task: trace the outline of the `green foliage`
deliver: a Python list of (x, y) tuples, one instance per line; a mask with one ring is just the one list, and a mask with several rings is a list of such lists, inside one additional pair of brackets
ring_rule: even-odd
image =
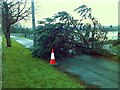
[(115, 46), (120, 45), (120, 39), (117, 40), (113, 42), (113, 46)]
[[(96, 43), (99, 43), (100, 45), (100, 49), (101, 47), (102, 49), (103, 42), (104, 41), (107, 39), (106, 36), (107, 33), (105, 28), (103, 28), (101, 24), (98, 22), (97, 18), (96, 18), (92, 15), (92, 11), (91, 8), (90, 8), (85, 5), (81, 5), (83, 6), (80, 6), (73, 11), (76, 11), (79, 15), (80, 13), (80, 20), (79, 24), (80, 24), (82, 28), (80, 29), (84, 32), (85, 36), (84, 36), (86, 40), (90, 42), (89, 46), (91, 46), (91, 48), (99, 48), (97, 47), (98, 45)], [(86, 22), (88, 23), (82, 23), (82, 26), (80, 22), (84, 22), (86, 20), (90, 21), (88, 22), (90, 23)], [(102, 42), (102, 43), (100, 43), (98, 42)]]
[(30, 28), (25, 27), (18, 23), (11, 26), (11, 32), (14, 36), (15, 35), (27, 38), (33, 39), (33, 30)]
[(118, 50), (117, 54), (120, 58), (120, 44), (119, 44), (115, 46), (112, 46), (113, 49)]
[[(71, 34), (73, 30), (72, 29), (72, 28), (66, 26), (65, 28), (65, 24), (61, 23), (56, 23), (54, 24), (47, 24), (44, 26), (39, 26), (37, 30), (37, 44), (33, 51), (33, 53), (34, 55), (46, 58), (50, 57), (51, 49), (54, 48), (55, 50), (56, 55), (58, 55), (55, 57), (60, 57), (62, 53), (62, 57), (63, 56), (68, 54), (68, 50), (71, 48), (71, 44), (67, 42), (70, 42), (68, 41), (72, 40)], [(63, 27), (64, 25), (64, 29)]]
[[(41, 21), (38, 21), (38, 24), (40, 24), (37, 28), (36, 30), (37, 42), (36, 46), (33, 49), (33, 55), (44, 58), (48, 58), (50, 57), (51, 49), (54, 48), (55, 50), (56, 57), (60, 57), (61, 58), (65, 56), (67, 56), (73, 54), (79, 54), (83, 51), (81, 51), (82, 48), (87, 49), (91, 48), (93, 49), (102, 48), (103, 42), (105, 40), (105, 36), (106, 36), (105, 30), (101, 25), (96, 18), (92, 16), (91, 12), (91, 8), (89, 8), (85, 5), (83, 5), (74, 10), (75, 11), (77, 11), (77, 13), (80, 13), (80, 17), (83, 17), (79, 20), (77, 20), (73, 18), (70, 14), (64, 11), (60, 12), (59, 12), (56, 14), (51, 18), (45, 18)], [(86, 19), (90, 19), (91, 21), (91, 23), (84, 23), (84, 19), (85, 21)]]
[(12, 40), (12, 43), (13, 47), (9, 48), (5, 47), (5, 38), (3, 41), (3, 60), (4, 64), (3, 62), (2, 67), (3, 71), (2, 76), (3, 74), (2, 81), (2, 87), (5, 88), (84, 88), (80, 84), (75, 81), (75, 79), (69, 77), (65, 74), (60, 72), (51, 66), (43, 60), (39, 58), (36, 58), (32, 56), (30, 51), (26, 49), (22, 46), (16, 42)]
[[(71, 54), (76, 54), (77, 52), (75, 51), (79, 48), (81, 48), (81, 43), (82, 45), (85, 41), (83, 40), (85, 40), (83, 36), (74, 25), (77, 21), (75, 20), (74, 19), (70, 14), (64, 11), (60, 12), (59, 12), (52, 17), (54, 18), (44, 18), (44, 20), (42, 21), (38, 21), (39, 25), (40, 24), (37, 28), (36, 32), (37, 38), (37, 44), (33, 50), (33, 55), (44, 58), (46, 58), (50, 57), (51, 49), (54, 48), (55, 50), (56, 56), (57, 58), (61, 58), (65, 56), (67, 56)], [(72, 52), (70, 52), (70, 50), (74, 51), (74, 53)], [(83, 45), (86, 47), (86, 44)]]
[(33, 33), (31, 29), (26, 27), (24, 27), (20, 24), (18, 23), (11, 26), (11, 33), (23, 33), (26, 34), (24, 33), (28, 34), (32, 34)]

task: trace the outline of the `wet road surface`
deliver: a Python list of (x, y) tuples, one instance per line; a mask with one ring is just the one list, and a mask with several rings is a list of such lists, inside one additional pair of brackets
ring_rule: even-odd
[(118, 73), (119, 73), (118, 70), (118, 63), (116, 62), (111, 61), (102, 59), (103, 58), (98, 58), (86, 55), (80, 55), (82, 56), (78, 55), (80, 56), (75, 56), (70, 58), (66, 58), (60, 61), (58, 61), (58, 68), (66, 72), (72, 73), (73, 74), (79, 76), (80, 80), (82, 80), (92, 85), (98, 86), (102, 88), (118, 88)]
[(29, 48), (33, 46), (33, 40), (28, 39), (15, 36), (11, 36), (12, 40), (13, 39), (27, 48)]

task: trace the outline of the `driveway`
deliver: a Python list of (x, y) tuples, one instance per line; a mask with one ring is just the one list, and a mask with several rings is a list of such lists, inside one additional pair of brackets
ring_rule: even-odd
[[(79, 76), (80, 80), (82, 80), (89, 84), (98, 86), (102, 88), (118, 88), (118, 73), (120, 74), (120, 72), (118, 72), (118, 66), (118, 62), (116, 62), (108, 60), (102, 59), (104, 58), (90, 56), (88, 55), (78, 55), (80, 56), (76, 56), (69, 58), (65, 58), (61, 60), (57, 60), (57, 61), (59, 65), (57, 67), (62, 70), (73, 74)], [(33, 40), (22, 38), (15, 36), (11, 36), (11, 38), (12, 38), (27, 48), (32, 46), (33, 44)], [(120, 83), (119, 84), (120, 86)]]

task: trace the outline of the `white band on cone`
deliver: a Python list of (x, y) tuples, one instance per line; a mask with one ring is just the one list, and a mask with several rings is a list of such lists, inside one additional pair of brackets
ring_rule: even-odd
[(51, 53), (51, 59), (55, 59), (54, 53)]

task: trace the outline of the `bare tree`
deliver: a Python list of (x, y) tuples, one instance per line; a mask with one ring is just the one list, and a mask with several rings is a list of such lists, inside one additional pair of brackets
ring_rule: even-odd
[(10, 27), (14, 24), (22, 20), (27, 20), (27, 18), (31, 13), (31, 7), (27, 5), (31, 5), (27, 3), (29, 3), (28, 0), (5, 0), (0, 4), (2, 7), (2, 29), (4, 33), (6, 40), (7, 47), (11, 47), (10, 33), (11, 33)]

